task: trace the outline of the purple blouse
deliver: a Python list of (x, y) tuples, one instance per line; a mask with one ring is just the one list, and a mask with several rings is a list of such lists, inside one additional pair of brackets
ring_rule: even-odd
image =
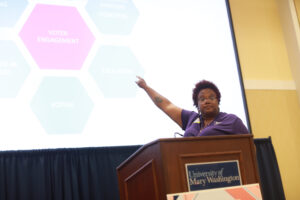
[(204, 121), (201, 115), (199, 117), (198, 113), (194, 112), (195, 111), (182, 110), (181, 116), (182, 122), (182, 128), (185, 132), (183, 137), (198, 136), (210, 136), (221, 135), (244, 134), (248, 134), (249, 132), (247, 128), (245, 126), (240, 118), (233, 114), (228, 114), (223, 112), (219, 112), (219, 113), (216, 117), (209, 125), (202, 129), (204, 125)]

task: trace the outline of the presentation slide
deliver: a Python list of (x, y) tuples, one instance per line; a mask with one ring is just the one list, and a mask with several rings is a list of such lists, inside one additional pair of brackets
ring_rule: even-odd
[(192, 90), (197, 82), (204, 79), (214, 82), (219, 88), (222, 95), (220, 105), (220, 111), (235, 114), (240, 117), (247, 127), (248, 117), (244, 103), (243, 90), (240, 84), (241, 79), (237, 63), (226, 0), (48, 0), (0, 0), (0, 139), (0, 150), (38, 149), (135, 145), (145, 144), (160, 138), (173, 138), (175, 132), (183, 134), (183, 130), (165, 114), (155, 106), (146, 93), (136, 85), (137, 76), (143, 77), (149, 85), (176, 105), (184, 109), (197, 111), (192, 102)]

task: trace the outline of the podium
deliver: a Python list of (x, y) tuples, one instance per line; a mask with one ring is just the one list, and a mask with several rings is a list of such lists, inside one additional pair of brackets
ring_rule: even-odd
[(166, 195), (172, 193), (189, 192), (188, 186), (186, 169), (185, 165), (188, 163), (204, 163), (226, 161), (237, 160), (239, 167), (242, 184), (248, 184), (259, 183), (258, 169), (256, 161), (255, 148), (252, 135), (245, 135), (215, 136), (190, 137), (186, 138), (174, 138), (158, 139), (143, 146), (117, 167), (117, 171), (119, 186), (120, 200), (167, 200)]

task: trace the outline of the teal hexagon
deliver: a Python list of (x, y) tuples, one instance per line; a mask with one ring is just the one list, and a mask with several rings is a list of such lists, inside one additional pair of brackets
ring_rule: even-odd
[(98, 51), (92, 63), (89, 71), (97, 83), (98, 86), (105, 97), (112, 98), (128, 98), (135, 97), (137, 90), (136, 83), (135, 85), (136, 75), (143, 76), (144, 71), (140, 64), (133, 53), (128, 47), (124, 46), (101, 46)]
[(9, 98), (16, 97), (23, 83), (28, 75), (30, 71), (30, 68), (25, 60), (23, 56), (13, 41), (6, 41), (2, 40), (4, 41), (0, 41), (0, 97), (7, 98)]
[(84, 129), (85, 125), (94, 106), (92, 101), (88, 95), (84, 88), (78, 79), (73, 77), (45, 77), (41, 83), (36, 93), (33, 98), (31, 103), (31, 107), (33, 111), (48, 134), (66, 134), (81, 133)]
[(89, 0), (86, 5), (86, 9), (91, 18), (102, 33), (107, 34), (113, 34), (126, 35), (130, 34), (137, 20), (139, 13), (132, 0), (124, 0), (120, 1), (112, 0)]
[(25, 9), (28, 4), (28, 1), (26, 0), (7, 0), (5, 1), (0, 1), (0, 26), (5, 27), (10, 27), (14, 26), (19, 19)]

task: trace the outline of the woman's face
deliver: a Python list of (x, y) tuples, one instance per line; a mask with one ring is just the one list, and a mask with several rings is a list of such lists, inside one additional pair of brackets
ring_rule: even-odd
[(212, 89), (208, 88), (201, 90), (198, 95), (198, 106), (199, 110), (204, 117), (214, 117), (218, 114), (219, 110), (219, 105), (218, 100), (216, 96), (216, 94)]

